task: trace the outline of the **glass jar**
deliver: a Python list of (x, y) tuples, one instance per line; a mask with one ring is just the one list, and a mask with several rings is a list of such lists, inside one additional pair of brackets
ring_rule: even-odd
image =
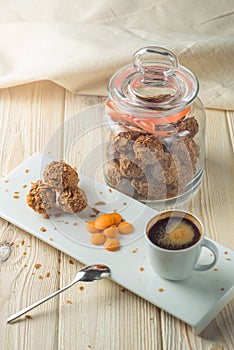
[(105, 119), (108, 130), (107, 134), (106, 153), (107, 160), (104, 169), (105, 179), (108, 185), (154, 207), (161, 207), (165, 205), (173, 205), (189, 198), (198, 188), (201, 182), (204, 166), (205, 138), (205, 109), (197, 96), (199, 87), (198, 81), (194, 74), (183, 66), (179, 65), (177, 57), (167, 49), (154, 46), (150, 46), (138, 50), (134, 55), (134, 64), (123, 67), (112, 76), (108, 84), (108, 99), (105, 106)]

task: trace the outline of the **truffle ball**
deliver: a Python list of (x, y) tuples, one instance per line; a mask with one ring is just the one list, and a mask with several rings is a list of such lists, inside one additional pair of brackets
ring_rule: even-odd
[(140, 166), (135, 162), (137, 161), (128, 160), (126, 156), (125, 158), (124, 156), (119, 158), (119, 167), (121, 175), (128, 178), (139, 178), (144, 176), (144, 173)]
[(133, 194), (134, 190), (131, 184), (130, 180), (122, 176), (120, 170), (119, 165), (118, 163), (113, 161), (114, 162), (109, 162), (109, 166), (107, 170), (107, 174), (109, 181), (110, 186), (118, 190), (119, 191), (124, 193), (130, 196)]
[(87, 207), (87, 197), (84, 191), (77, 187), (75, 188), (67, 188), (63, 191), (60, 194), (58, 198), (58, 203), (61, 210), (68, 213), (77, 213), (81, 211)]
[(55, 190), (60, 191), (64, 190), (66, 188), (72, 188), (77, 187), (79, 180), (76, 170), (69, 165), (63, 161), (54, 161), (49, 164), (46, 167), (44, 171), (44, 179), (45, 183), (55, 188)]
[(176, 155), (183, 165), (188, 169), (193, 171), (194, 173), (196, 170), (196, 164), (199, 154), (199, 147), (197, 144), (191, 137), (187, 136), (187, 137), (179, 139), (174, 142), (171, 147), (171, 152)]
[(121, 132), (117, 134), (111, 133), (110, 136), (110, 140), (113, 147), (115, 151), (122, 152), (128, 152), (132, 150), (133, 145), (134, 141), (132, 141), (131, 136), (128, 132)]
[(137, 159), (142, 160), (140, 161), (144, 164), (152, 164), (156, 162), (154, 161), (158, 161), (164, 157), (164, 151), (162, 142), (157, 138), (153, 135), (143, 135), (139, 137), (138, 137), (134, 144), (133, 148)]
[(197, 121), (194, 117), (192, 117), (184, 119), (177, 123), (175, 129), (178, 133), (185, 130), (189, 131), (189, 135), (192, 137), (193, 137), (198, 133), (199, 129), (199, 125)]
[(166, 198), (167, 188), (165, 184), (163, 183), (156, 183), (154, 178), (148, 178), (146, 179), (145, 177), (141, 179), (134, 179), (130, 182), (133, 187), (138, 193), (139, 194), (148, 199), (161, 199)]
[(28, 194), (27, 195), (27, 202), (28, 206), (32, 208), (35, 211), (39, 213), (45, 213), (49, 210), (53, 209), (55, 207), (56, 203), (56, 194), (55, 190), (46, 184), (43, 184), (41, 180), (39, 180), (35, 183), (32, 183), (31, 187)]

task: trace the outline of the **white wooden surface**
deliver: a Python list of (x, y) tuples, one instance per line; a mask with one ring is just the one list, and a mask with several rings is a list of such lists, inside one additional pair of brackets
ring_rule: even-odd
[[(74, 350), (92, 349), (103, 350), (178, 350), (213, 350), (234, 349), (234, 300), (224, 309), (200, 336), (195, 336), (190, 327), (109, 280), (104, 280), (95, 284), (82, 284), (83, 290), (77, 285), (30, 313), (32, 319), (23, 319), (14, 324), (6, 325), (5, 320), (8, 316), (69, 282), (82, 265), (68, 256), (56, 250), (0, 218), (0, 241), (14, 241), (12, 257), (0, 267), (0, 329), (1, 349), (8, 350), (61, 350), (65, 349)], [(76, 96), (47, 80), (8, 89), (0, 90), (0, 126), (1, 130), (0, 147), (0, 176), (4, 175), (36, 151), (43, 151), (54, 133), (60, 125), (61, 140), (53, 145), (52, 153), (63, 159), (66, 141), (64, 140), (63, 123), (76, 113), (104, 100), (98, 97)], [(193, 198), (181, 206), (190, 210), (202, 218), (206, 229), (206, 235), (229, 247), (234, 249), (234, 188), (233, 184), (234, 174), (234, 130), (233, 123), (234, 113), (215, 110), (207, 110), (207, 144), (206, 171), (201, 188)], [(36, 270), (34, 264), (41, 263), (41, 268)], [(50, 276), (46, 277), (48, 271)]]

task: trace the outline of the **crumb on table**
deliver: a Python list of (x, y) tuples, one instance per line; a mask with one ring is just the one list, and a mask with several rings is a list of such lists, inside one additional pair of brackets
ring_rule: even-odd
[(41, 266), (41, 264), (39, 263), (37, 263), (34, 265), (35, 269), (39, 269)]
[(26, 314), (25, 317), (25, 318), (30, 319), (32, 319), (32, 316), (30, 314)]
[(106, 205), (106, 202), (102, 201), (99, 201), (97, 202), (93, 205), (99, 206)]

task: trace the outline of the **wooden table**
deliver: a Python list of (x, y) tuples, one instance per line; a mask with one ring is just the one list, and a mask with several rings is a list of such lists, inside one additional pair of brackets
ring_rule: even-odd
[[(83, 289), (77, 285), (30, 313), (32, 319), (23, 318), (15, 324), (6, 325), (5, 320), (11, 314), (67, 284), (82, 265), (67, 256), (2, 219), (0, 219), (0, 229), (1, 241), (14, 241), (12, 257), (0, 267), (0, 348), (6, 350), (63, 350), (97, 349), (104, 350), (136, 350), (165, 349), (169, 350), (234, 349), (234, 299), (230, 302), (203, 333), (199, 336), (194, 335), (192, 329), (187, 325), (109, 280), (104, 280), (96, 284), (85, 284)], [(0, 123), (1, 127), (0, 150), (0, 168), (2, 177), (36, 151), (42, 151), (57, 128), (75, 113), (90, 106), (102, 102), (104, 98), (74, 95), (52, 82), (44, 81), (11, 88), (0, 90)], [(182, 205), (202, 218), (206, 231), (206, 235), (234, 250), (234, 185), (234, 164), (233, 160), (234, 150), (234, 113), (217, 110), (207, 110), (206, 169), (202, 185), (197, 194), (190, 200)], [(60, 144), (57, 149), (59, 157), (63, 158), (63, 149)], [(40, 269), (35, 271), (34, 265), (41, 263)], [(48, 271), (50, 276), (46, 277)]]

